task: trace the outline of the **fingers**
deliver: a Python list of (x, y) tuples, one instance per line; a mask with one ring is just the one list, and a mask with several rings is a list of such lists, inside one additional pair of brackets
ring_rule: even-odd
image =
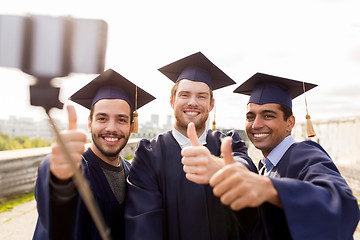
[(192, 174), (205, 174), (206, 172), (206, 166), (202, 165), (183, 165), (183, 169), (185, 173)]
[[(71, 166), (66, 158), (62, 148), (57, 144), (55, 143), (52, 148), (52, 152), (50, 160), (50, 170), (58, 179), (62, 179), (63, 180), (71, 178), (73, 174), (73, 171)], [(78, 167), (79, 167), (81, 163), (82, 157), (82, 153), (84, 152), (85, 148), (84, 144), (81, 142), (67, 142), (66, 144), (68, 148), (72, 150), (69, 153), (77, 168)]]
[(201, 144), (197, 136), (195, 125), (193, 122), (190, 122), (188, 125), (187, 129), (187, 133), (188, 137), (189, 138), (192, 145), (193, 146), (201, 146)]
[[(183, 156), (182, 160), (182, 164), (184, 165), (183, 169), (186, 174), (186, 178), (189, 180), (199, 184), (207, 184), (213, 174), (224, 166), (224, 162), (223, 159), (218, 158), (212, 155), (211, 154), (208, 148), (204, 147), (200, 142), (197, 136), (195, 124), (190, 122), (187, 128), (187, 135), (192, 145), (181, 150), (181, 155)], [(232, 159), (231, 146), (231, 140), (230, 143), (230, 154)]]
[(220, 192), (213, 191), (218, 196), (219, 196), (232, 187), (232, 185), (230, 182), (233, 177), (240, 174), (245, 170), (247, 170), (241, 163), (235, 162), (233, 164), (229, 164), (224, 167), (215, 173), (214, 174), (211, 178), (209, 182), (209, 183), (214, 189), (214, 191), (216, 186), (217, 188), (218, 189), (222, 189), (223, 187), (227, 190), (222, 191), (216, 190)]
[(229, 204), (232, 210), (237, 211), (238, 211), (246, 207), (256, 207), (254, 206), (250, 206), (246, 205), (246, 203), (243, 198), (243, 197), (239, 196), (241, 197), (239, 197)]
[[(230, 137), (225, 137), (222, 142), (221, 146), (221, 150), (223, 158), (225, 165), (229, 165), (235, 163), (232, 152), (232, 138)], [(222, 169), (218, 171), (211, 177), (211, 178), (209, 182), (212, 187), (213, 185), (213, 187), (217, 185), (225, 180), (228, 174), (229, 173), (224, 173), (224, 170), (226, 169)]]
[(70, 105), (67, 106), (68, 116), (68, 130), (73, 130), (77, 129), (77, 117), (76, 112), (74, 106)]
[(269, 195), (272, 196), (276, 195), (272, 193), (266, 194), (270, 188), (269, 186), (264, 184), (263, 182), (269, 179), (249, 171), (244, 165), (236, 161), (235, 163), (227, 165), (219, 171), (214, 174), (209, 183), (213, 187), (213, 191), (214, 195), (220, 197), (221, 202), (225, 205), (229, 205), (233, 210), (239, 210), (245, 207), (255, 207), (260, 205), (264, 202), (270, 199)]
[[(66, 146), (67, 148), (71, 150), (71, 152), (77, 153), (81, 155), (84, 151), (85, 150), (85, 146), (83, 142), (81, 141), (67, 141)], [(61, 155), (59, 154), (65, 155), (63, 150), (59, 144), (54, 144), (52, 148), (52, 154)], [(66, 162), (68, 161), (64, 159), (63, 161)]]
[(68, 119), (68, 130), (65, 130), (60, 133), (62, 142), (64, 143), (66, 148), (66, 152), (62, 145), (59, 138), (52, 146), (52, 153), (50, 159), (50, 170), (57, 178), (62, 179), (66, 179), (70, 178), (74, 174), (72, 164), (68, 161), (66, 153), (67, 152), (68, 152), (77, 167), (81, 165), (82, 155), (84, 153), (87, 137), (85, 132), (77, 128), (77, 118), (75, 108), (71, 105), (67, 105)]
[[(226, 172), (227, 168), (228, 168), (226, 165), (225, 167), (221, 169), (215, 173), (214, 173), (212, 177), (210, 178), (209, 183), (212, 187), (215, 187), (224, 182), (228, 176), (227, 170)], [(218, 194), (217, 192), (217, 196), (219, 196)]]
[(226, 165), (231, 164), (235, 162), (233, 158), (232, 149), (232, 138), (230, 137), (225, 137), (223, 141), (222, 142), (221, 146), (221, 150), (223, 157), (224, 161)]
[[(211, 172), (209, 168), (209, 164), (207, 160), (208, 157), (201, 154), (203, 152), (205, 155), (208, 151), (205, 147), (201, 146), (199, 147), (193, 147), (183, 148), (184, 154), (182, 159), (183, 169), (186, 174), (186, 178), (189, 180), (198, 184), (205, 184), (209, 181)], [(193, 148), (196, 148), (197, 151), (193, 151), (192, 152)]]
[(182, 164), (189, 165), (201, 165), (206, 164), (207, 160), (207, 159), (210, 155), (210, 153), (209, 151), (206, 147), (202, 146), (190, 147), (192, 146), (188, 147), (184, 147), (186, 148), (182, 149), (181, 154), (183, 156), (182, 160)]
[(233, 210), (238, 210), (244, 207), (240, 204), (244, 204), (243, 199), (244, 190), (244, 186), (242, 183), (241, 176), (239, 179), (239, 174), (233, 169), (237, 168), (239, 163), (236, 163), (231, 165), (227, 165), (221, 170), (216, 173), (210, 180), (210, 184), (214, 187), (213, 190), (214, 195), (220, 197), (221, 202), (225, 205), (229, 205)]
[(240, 189), (242, 185), (242, 180), (238, 176), (237, 171), (234, 171), (234, 168), (236, 168), (236, 164), (232, 165), (228, 165), (223, 168), (220, 175), (217, 177), (221, 177), (222, 178), (218, 179), (216, 184), (214, 185), (213, 192), (215, 196), (221, 197), (221, 202), (226, 205), (230, 204), (237, 194), (241, 193), (242, 192), (238, 190)]
[(205, 177), (207, 176), (195, 174), (186, 173), (186, 177), (188, 180), (198, 184), (207, 184), (208, 182), (207, 178)]

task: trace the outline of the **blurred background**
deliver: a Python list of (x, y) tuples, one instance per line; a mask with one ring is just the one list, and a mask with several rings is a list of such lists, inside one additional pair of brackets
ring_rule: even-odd
[[(237, 84), (215, 91), (217, 128), (222, 131), (237, 129), (248, 144), (250, 155), (256, 164), (260, 157), (259, 152), (248, 142), (244, 132), (245, 112), (248, 97), (233, 93), (234, 89), (257, 72), (318, 84), (319, 86), (306, 93), (308, 108), (317, 136), (311, 140), (319, 142), (331, 156), (356, 195), (360, 196), (359, 164), (360, 160), (360, 93), (360, 2), (356, 0), (257, 0), (250, 1), (238, 0), (223, 1), (205, 0), (184, 0), (180, 1), (152, 0), (125, 1), (105, 0), (100, 1), (88, 0), (14, 0), (1, 4), (0, 15), (42, 15), (104, 20), (108, 25), (106, 48), (105, 69), (112, 68), (156, 97), (157, 99), (139, 110), (139, 134), (134, 134), (123, 154), (127, 156), (134, 152), (138, 138), (150, 138), (161, 132), (171, 129), (174, 120), (169, 100), (173, 83), (156, 69), (193, 53), (200, 51), (234, 80)], [(37, 174), (37, 169), (44, 156), (49, 153), (49, 148), (38, 148), (50, 145), (54, 137), (43, 108), (30, 105), (29, 86), (35, 83), (34, 78), (17, 69), (0, 67), (0, 150), (31, 148), (26, 150), (0, 151), (0, 201), (16, 194), (32, 191)], [(87, 129), (88, 110), (67, 100), (72, 94), (92, 80), (97, 74), (73, 74), (52, 80), (54, 85), (61, 88), (59, 98), (66, 104), (73, 104), (77, 110), (79, 127)], [(28, 239), (32, 233), (36, 219), (35, 202), (25, 212), (32, 212), (31, 220), (23, 214), (15, 213), (16, 217), (4, 217), (4, 221), (19, 226), (18, 222), (8, 221), (19, 216), (21, 226), (28, 227), (25, 232), (0, 222), (1, 239)], [(293, 134), (297, 141), (307, 139), (305, 132), (305, 99), (303, 94), (293, 101), (293, 110), (297, 121)], [(65, 110), (53, 109), (51, 113), (60, 129), (67, 128), (67, 116)], [(212, 111), (208, 120), (210, 128), (214, 115)], [(355, 234), (355, 240), (360, 238)]]
[[(108, 36), (105, 69), (112, 68), (154, 95), (157, 99), (139, 111), (140, 124), (150, 123), (157, 127), (166, 129), (173, 120), (169, 99), (172, 82), (160, 73), (157, 69), (173, 61), (198, 51), (203, 53), (234, 80), (237, 84), (215, 92), (216, 106), (216, 119), (218, 128), (229, 128), (244, 129), (245, 109), (248, 97), (232, 93), (236, 87), (257, 72), (261, 72), (320, 85), (306, 94), (310, 114), (313, 121), (360, 116), (359, 94), (360, 84), (360, 17), (358, 13), (360, 2), (355, 0), (312, 0), (292, 1), (280, 0), (268, 1), (264, 0), (246, 1), (158, 1), (118, 1), (106, 0), (102, 1), (64, 0), (60, 1), (32, 0), (14, 0), (2, 5), (0, 14), (39, 14), (55, 16), (68, 15), (77, 18), (87, 18), (102, 19), (108, 23)], [(3, 84), (0, 90), (0, 119), (7, 119), (11, 117), (32, 119), (37, 121), (46, 118), (41, 109), (29, 105), (28, 86), (32, 79), (16, 69), (0, 68), (0, 76)], [(60, 98), (64, 102), (72, 94), (96, 76), (73, 74), (56, 81), (61, 88)], [(304, 122), (306, 114), (303, 95), (294, 100), (294, 113), (298, 122)], [(76, 104), (80, 122), (86, 124), (88, 111)], [(52, 115), (61, 121), (66, 121), (66, 114), (55, 110)]]

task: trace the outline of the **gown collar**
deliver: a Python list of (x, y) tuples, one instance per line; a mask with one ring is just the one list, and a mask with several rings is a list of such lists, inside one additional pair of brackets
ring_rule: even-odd
[[(191, 143), (189, 139), (174, 128), (172, 130), (172, 134), (175, 139), (182, 149), (186, 147), (191, 146)], [(199, 138), (199, 142), (200, 141), (202, 145), (204, 145), (208, 142), (206, 142), (206, 138), (208, 130), (206, 128), (205, 130), (201, 135)]]

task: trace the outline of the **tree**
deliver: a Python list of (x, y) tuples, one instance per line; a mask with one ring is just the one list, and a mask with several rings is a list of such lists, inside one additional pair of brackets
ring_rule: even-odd
[(28, 148), (33, 148), (46, 147), (51, 145), (51, 141), (44, 140), (38, 137), (30, 140), (28, 136), (20, 136), (10, 137), (6, 134), (0, 132), (0, 151), (9, 150), (21, 149)]
[(9, 136), (8, 135), (1, 132), (0, 133), (0, 151), (2, 151), (10, 149), (9, 138)]

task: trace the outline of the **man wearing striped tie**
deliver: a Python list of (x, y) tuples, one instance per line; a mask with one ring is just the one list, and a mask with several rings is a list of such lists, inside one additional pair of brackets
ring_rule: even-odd
[[(257, 73), (237, 88), (234, 92), (250, 95), (246, 113), (246, 131), (249, 138), (256, 148), (262, 151), (263, 157), (259, 163), (259, 174), (252, 173), (239, 164), (234, 162), (231, 153), (231, 141), (224, 139), (221, 148), (226, 166), (214, 174), (210, 181), (215, 195), (221, 197), (222, 204), (229, 205), (234, 210), (239, 210), (249, 206), (258, 208), (261, 218), (248, 234), (251, 239), (341, 239), (351, 239), (359, 220), (359, 210), (356, 199), (353, 195), (351, 190), (341, 175), (330, 157), (320, 145), (312, 141), (295, 142), (291, 135), (295, 122), (295, 118), (292, 112), (292, 99), (316, 86), (315, 85), (260, 73)], [(266, 169), (261, 169), (263, 165)]]

